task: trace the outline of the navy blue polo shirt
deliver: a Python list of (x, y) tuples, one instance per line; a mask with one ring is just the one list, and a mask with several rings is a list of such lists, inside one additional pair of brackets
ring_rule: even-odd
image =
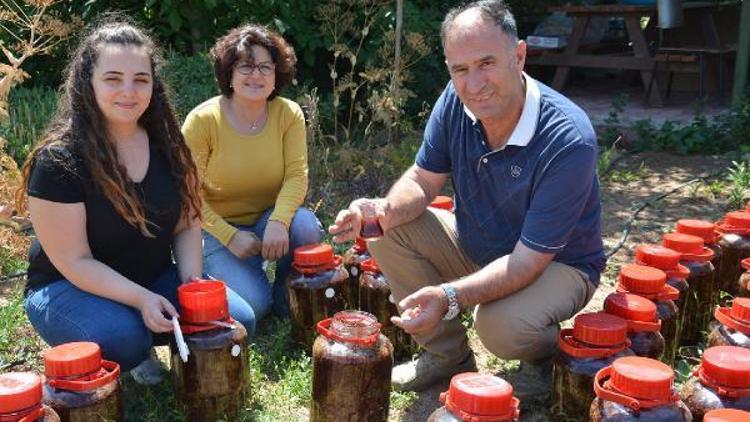
[(597, 152), (596, 135), (586, 114), (568, 99), (545, 85), (526, 75), (526, 99), (520, 119), (507, 144), (499, 150), (490, 150), (481, 125), (459, 99), (450, 81), (433, 108), (416, 161), (419, 167), (435, 173), (450, 173), (455, 193), (455, 208), (457, 231), (461, 245), (472, 260), (483, 267), (498, 258), (510, 254), (518, 240), (532, 250), (555, 254), (554, 260), (585, 272), (595, 286), (606, 263), (601, 236), (601, 210), (598, 179), (596, 174)]

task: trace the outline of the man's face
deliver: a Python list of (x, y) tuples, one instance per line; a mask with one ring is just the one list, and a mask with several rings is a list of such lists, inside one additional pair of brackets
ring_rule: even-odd
[(521, 78), (525, 57), (525, 43), (520, 42), (512, 46), (508, 36), (496, 25), (477, 16), (472, 17), (470, 11), (457, 16), (445, 41), (444, 51), (447, 66), (459, 98), (477, 118), (485, 121), (502, 117), (508, 112), (513, 100), (523, 93)]

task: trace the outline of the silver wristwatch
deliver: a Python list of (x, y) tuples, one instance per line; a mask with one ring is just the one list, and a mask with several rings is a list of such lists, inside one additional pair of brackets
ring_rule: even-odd
[(446, 313), (443, 318), (443, 320), (451, 320), (457, 317), (460, 312), (459, 306), (455, 289), (447, 283), (442, 283), (440, 286), (445, 293), (448, 300), (448, 309)]

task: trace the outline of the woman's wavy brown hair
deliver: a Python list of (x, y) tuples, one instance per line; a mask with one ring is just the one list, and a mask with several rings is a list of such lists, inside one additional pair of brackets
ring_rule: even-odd
[[(25, 202), (31, 169), (41, 150), (53, 146), (61, 146), (82, 156), (95, 184), (112, 204), (118, 213), (131, 225), (139, 229), (144, 236), (155, 237), (148, 228), (155, 225), (147, 220), (143, 205), (137, 196), (135, 185), (129, 180), (125, 167), (118, 162), (115, 146), (107, 129), (105, 117), (97, 105), (92, 83), (93, 75), (100, 49), (105, 45), (122, 45), (145, 49), (150, 58), (153, 83), (152, 97), (148, 106), (137, 123), (147, 131), (151, 149), (161, 152), (168, 161), (176, 189), (180, 196), (182, 215), (191, 218), (200, 218), (200, 201), (197, 171), (175, 115), (166, 87), (159, 76), (162, 60), (152, 39), (141, 29), (120, 15), (110, 15), (95, 25), (79, 44), (68, 65), (57, 112), (42, 138), (29, 155), (22, 169), (22, 183), (16, 193), (16, 205), (19, 210), (25, 210)], [(72, 167), (67, 163), (62, 163), (67, 169)]]
[(234, 92), (231, 86), (232, 72), (237, 62), (246, 60), (254, 62), (251, 46), (257, 45), (268, 50), (275, 65), (275, 88), (267, 100), (272, 100), (282, 88), (293, 80), (296, 67), (297, 59), (294, 50), (285, 40), (282, 36), (267, 27), (255, 24), (247, 24), (230, 30), (226, 35), (218, 39), (209, 52), (213, 62), (215, 77), (221, 92), (229, 99)]

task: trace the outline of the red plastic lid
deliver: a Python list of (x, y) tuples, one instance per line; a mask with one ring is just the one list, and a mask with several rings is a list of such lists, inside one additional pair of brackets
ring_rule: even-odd
[(743, 269), (750, 271), (750, 257), (748, 258), (746, 258), (741, 261), (741, 265)]
[(297, 247), (294, 251), (294, 264), (301, 267), (317, 267), (334, 263), (334, 252), (332, 246), (327, 244), (316, 244)]
[(625, 289), (633, 293), (640, 294), (657, 294), (661, 292), (666, 284), (667, 276), (665, 272), (657, 268), (635, 264), (627, 264), (622, 267), (619, 274), (619, 279)]
[(363, 271), (375, 273), (380, 273), (380, 269), (376, 261), (372, 257), (365, 260), (360, 263), (360, 269)]
[(734, 346), (717, 346), (706, 349), (703, 353), (700, 370), (707, 379), (716, 384), (723, 387), (746, 389), (750, 388), (750, 349)]
[(668, 233), (663, 236), (663, 243), (665, 247), (675, 250), (681, 254), (681, 259), (691, 261), (708, 261), (713, 258), (714, 254), (713, 250), (704, 246), (704, 240), (700, 237), (682, 233)]
[(453, 201), (451, 197), (447, 196), (436, 196), (434, 200), (431, 202), (430, 207), (452, 211), (454, 207)]
[(735, 298), (732, 303), (732, 307), (717, 307), (714, 313), (715, 318), (721, 323), (731, 328), (741, 332), (747, 335), (750, 335), (750, 298)]
[(647, 331), (655, 332), (660, 330), (661, 326), (661, 322), (657, 317), (657, 311), (656, 306), (652, 301), (641, 296), (629, 293), (612, 293), (605, 299), (604, 306), (605, 312), (622, 318), (628, 321), (628, 331), (636, 332)]
[(362, 253), (367, 251), (367, 244), (365, 239), (359, 236), (358, 235), (355, 239), (354, 248), (358, 253)]
[(508, 382), (496, 376), (481, 374), (473, 372), (459, 374), (452, 377), (449, 390), (440, 396), (441, 401), (445, 403), (446, 408), (456, 415), (460, 416), (462, 421), (496, 421), (511, 420), (518, 417), (518, 410), (519, 400), (512, 396), (513, 388)]
[(745, 422), (750, 421), (750, 412), (745, 411), (737, 409), (715, 409), (706, 413), (703, 418), (703, 422)]
[(73, 342), (60, 345), (47, 350), (44, 354), (45, 376), (49, 378), (64, 378), (79, 377), (99, 371), (102, 366), (102, 360), (100, 347), (96, 343), (90, 342)]
[(599, 312), (595, 313), (591, 313), (581, 314), (575, 317), (573, 327), (572, 335), (578, 341), (589, 345), (606, 347), (619, 345), (625, 343), (627, 339), (627, 322), (623, 319), (615, 315)]
[(34, 373), (26, 372), (9, 372), (11, 373), (0, 374), (0, 414), (7, 414), (19, 412), (39, 404), (42, 399), (42, 382), (40, 377)]
[(316, 329), (319, 334), (331, 340), (366, 346), (372, 346), (376, 344), (382, 326), (378, 322), (376, 317), (368, 312), (353, 310), (346, 310), (335, 313), (333, 317), (319, 321), (316, 325)]
[(185, 283), (178, 287), (178, 299), (181, 310), (180, 317), (182, 322), (190, 324), (198, 324), (213, 321), (226, 319), (229, 315), (226, 287), (224, 282), (216, 280), (199, 280), (193, 282)]
[(708, 244), (714, 243), (717, 237), (715, 224), (709, 221), (694, 219), (679, 219), (676, 224), (676, 232), (682, 233), (700, 237)]
[(727, 227), (747, 230), (750, 229), (750, 212), (746, 211), (733, 211), (725, 214), (724, 223)]
[(643, 244), (636, 247), (635, 254), (635, 258), (638, 263), (664, 270), (671, 270), (678, 266), (681, 256), (678, 252), (660, 245)]
[(673, 381), (675, 372), (668, 365), (653, 359), (635, 356), (620, 358), (614, 361), (611, 367), (609, 387), (622, 394), (637, 399), (654, 401), (666, 404), (674, 401)]

